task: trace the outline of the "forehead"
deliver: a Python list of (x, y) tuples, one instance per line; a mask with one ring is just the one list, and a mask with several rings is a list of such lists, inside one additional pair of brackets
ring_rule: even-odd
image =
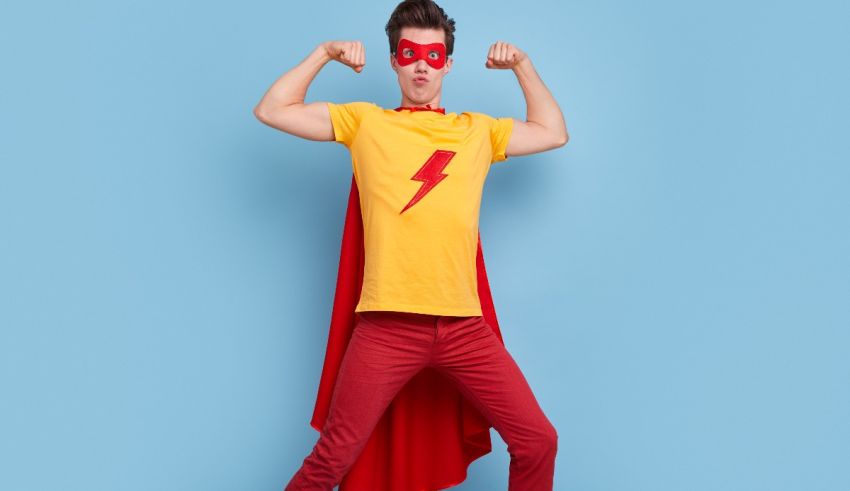
[(405, 38), (419, 44), (441, 43), (445, 43), (445, 33), (442, 29), (411, 27), (405, 26), (400, 31), (400, 35), (399, 39)]

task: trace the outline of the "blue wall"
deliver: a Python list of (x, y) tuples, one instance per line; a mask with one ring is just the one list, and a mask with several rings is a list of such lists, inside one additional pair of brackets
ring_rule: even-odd
[[(850, 489), (847, 457), (850, 453), (850, 272), (848, 106), (847, 3), (733, 2), (497, 2), (444, 0), (441, 4), (458, 23), (455, 64), (444, 82), (442, 106), (524, 119), (524, 98), (513, 73), (483, 67), (489, 44), (501, 39), (525, 50), (564, 111), (572, 140), (557, 151), (509, 159), (493, 168), (486, 185), (481, 217), (482, 240), (504, 339), (560, 435), (555, 489), (590, 491), (836, 491)], [(7, 490), (280, 490), (315, 443), (318, 433), (309, 425), (324, 353), (351, 169), (347, 150), (340, 144), (301, 140), (258, 123), (251, 111), (273, 81), (327, 39), (360, 39), (367, 45), (367, 65), (360, 75), (334, 62), (321, 72), (308, 92), (307, 101), (369, 100), (391, 108), (401, 102), (382, 29), (396, 2), (94, 2), (15, 4), (3, 9), (0, 174), (0, 488)], [(506, 490), (509, 456), (494, 430), (494, 451), (472, 464), (464, 490)]]

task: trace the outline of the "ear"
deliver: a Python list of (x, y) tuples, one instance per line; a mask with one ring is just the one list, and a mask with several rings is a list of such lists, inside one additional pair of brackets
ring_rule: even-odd
[(453, 58), (451, 57), (447, 57), (444, 69), (446, 71), (443, 73), (447, 74), (451, 69), (453, 61)]
[(391, 68), (395, 71), (397, 72), (398, 68), (397, 63), (397, 61), (395, 57), (391, 52), (390, 54), (390, 60)]

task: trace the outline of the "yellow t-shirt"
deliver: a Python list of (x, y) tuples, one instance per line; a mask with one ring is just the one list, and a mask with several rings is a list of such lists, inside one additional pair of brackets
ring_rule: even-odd
[(385, 109), (370, 102), (352, 102), (345, 104), (328, 103), (336, 141), (342, 143), (350, 150), (354, 175), (359, 191), (364, 230), (365, 263), (362, 290), (355, 311), (382, 310), (458, 316), (482, 316), (478, 294), (476, 261), (480, 204), (485, 180), (491, 163), (507, 160), (505, 152), (513, 127), (513, 118), (497, 118), (481, 113), (470, 112), (441, 114), (435, 111), (418, 111)]

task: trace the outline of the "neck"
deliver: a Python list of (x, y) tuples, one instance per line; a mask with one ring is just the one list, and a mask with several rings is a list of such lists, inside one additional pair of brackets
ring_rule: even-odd
[(401, 102), (400, 107), (422, 107), (426, 105), (430, 105), (430, 107), (435, 108), (440, 107), (440, 96), (438, 93), (435, 97), (428, 101), (413, 101), (403, 94)]

